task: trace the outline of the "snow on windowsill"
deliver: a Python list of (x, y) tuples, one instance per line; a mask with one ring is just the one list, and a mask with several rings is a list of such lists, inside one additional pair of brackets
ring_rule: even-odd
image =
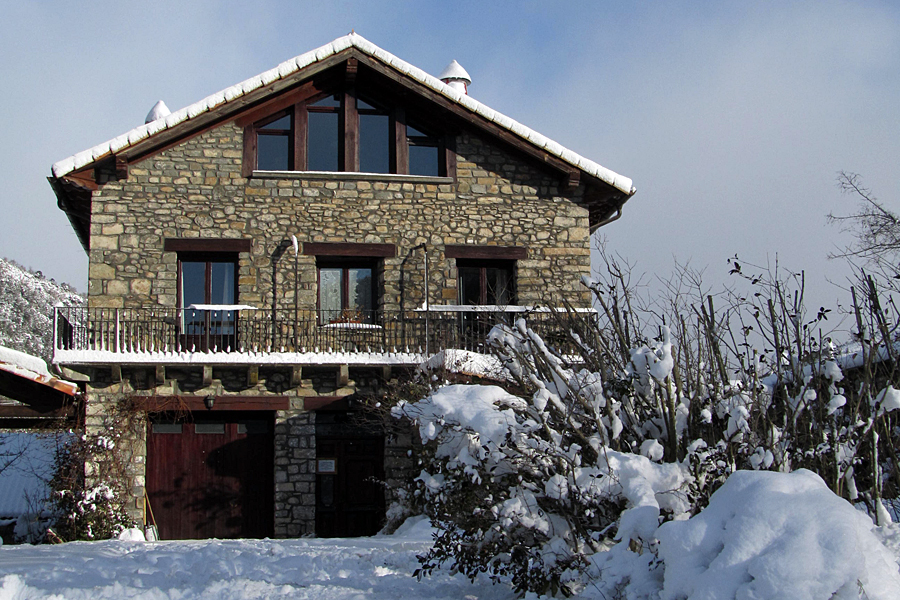
[(265, 179), (299, 179), (365, 181), (380, 181), (443, 185), (453, 183), (454, 179), (450, 177), (430, 176), (403, 174), (373, 173), (361, 172), (303, 171), (278, 171), (254, 170), (250, 178)]

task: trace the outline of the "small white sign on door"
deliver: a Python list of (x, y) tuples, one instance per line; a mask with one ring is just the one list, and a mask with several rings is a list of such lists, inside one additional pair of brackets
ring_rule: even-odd
[(317, 473), (323, 474), (336, 473), (336, 459), (317, 459)]

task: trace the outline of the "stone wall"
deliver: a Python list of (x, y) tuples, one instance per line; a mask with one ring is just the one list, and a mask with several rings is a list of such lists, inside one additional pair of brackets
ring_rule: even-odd
[(548, 302), (548, 293), (561, 292), (580, 305), (588, 305), (588, 294), (580, 287), (580, 277), (590, 272), (588, 211), (575, 203), (583, 192), (581, 186), (563, 198), (556, 176), (474, 134), (465, 132), (457, 138), (457, 179), (435, 178), (336, 176), (330, 179), (292, 174), (276, 178), (241, 178), (242, 131), (230, 123), (130, 166), (127, 180), (108, 182), (93, 194), (89, 283), (89, 304), (108, 307), (174, 306), (176, 302), (177, 254), (163, 251), (164, 238), (243, 238), (252, 240), (251, 252), (239, 255), (239, 302), (259, 306), (293, 307), (295, 289), (302, 309), (316, 307), (315, 256), (299, 256), (299, 282), (294, 282), (294, 256), (288, 248), (291, 233), (302, 242), (355, 242), (395, 244), (398, 256), (384, 259), (383, 308), (416, 307), (423, 302), (423, 256), (419, 244), (427, 245), (430, 265), (430, 299), (432, 303), (456, 303), (456, 260), (445, 257), (444, 245), (493, 245), (526, 247), (527, 259), (517, 261), (517, 290), (519, 304)]
[[(581, 288), (581, 276), (590, 274), (590, 240), (587, 210), (576, 203), (584, 190), (580, 186), (563, 197), (558, 176), (474, 133), (462, 133), (456, 141), (456, 179), (388, 176), (293, 174), (247, 178), (241, 177), (242, 130), (229, 123), (130, 166), (127, 180), (105, 182), (93, 195), (89, 279), (89, 306), (110, 308), (175, 307), (177, 300), (177, 253), (162, 250), (166, 238), (250, 239), (251, 250), (239, 254), (238, 299), (239, 303), (290, 311), (296, 299), (301, 309), (316, 308), (316, 259), (312, 256), (293, 257), (289, 241), (292, 233), (303, 242), (379, 243), (396, 245), (397, 256), (384, 259), (379, 272), (380, 307), (390, 310), (416, 308), (425, 300), (423, 244), (427, 250), (429, 266), (428, 299), (434, 304), (456, 304), (457, 261), (445, 255), (446, 245), (513, 246), (525, 248), (528, 256), (515, 264), (518, 304), (553, 303), (555, 293), (563, 293), (574, 305), (589, 306), (589, 294)], [(315, 521), (315, 413), (305, 410), (303, 397), (348, 395), (376, 385), (377, 376), (352, 369), (348, 381), (333, 369), (304, 369), (301, 382), (289, 368), (258, 367), (258, 381), (249, 381), (246, 369), (212, 368), (210, 383), (200, 367), (169, 368), (166, 381), (156, 381), (150, 369), (122, 368), (121, 381), (108, 380), (109, 369), (93, 369), (87, 391), (88, 429), (100, 431), (107, 403), (134, 395), (289, 395), (291, 409), (275, 414), (275, 534), (280, 537), (313, 534)], [(143, 505), (145, 448), (142, 439), (135, 439), (128, 473), (129, 507), (137, 518)], [(392, 485), (415, 470), (408, 459), (410, 439), (403, 436), (387, 440), (385, 462)]]

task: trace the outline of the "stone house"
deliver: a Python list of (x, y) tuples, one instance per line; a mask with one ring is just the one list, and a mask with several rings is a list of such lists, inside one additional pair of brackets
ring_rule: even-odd
[(90, 260), (88, 307), (57, 311), (55, 361), (84, 386), (87, 428), (99, 429), (115, 404), (127, 399), (149, 416), (147, 429), (132, 437), (129, 474), (134, 516), (147, 515), (147, 500), (164, 538), (371, 534), (379, 528), (385, 496), (369, 479), (404, 477), (404, 441), (365, 431), (351, 417), (355, 398), (446, 348), (479, 351), (486, 327), (505, 314), (540, 321), (541, 310), (558, 294), (587, 309), (590, 299), (579, 280), (590, 273), (590, 233), (616, 218), (634, 190), (631, 181), (571, 151), (467, 96), (468, 75), (455, 61), (436, 79), (353, 33), (171, 114), (160, 102), (140, 127), (53, 165), (50, 182)]

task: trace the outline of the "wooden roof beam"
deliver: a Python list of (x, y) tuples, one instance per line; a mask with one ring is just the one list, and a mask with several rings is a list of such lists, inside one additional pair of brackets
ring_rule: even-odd
[(567, 173), (563, 175), (562, 182), (562, 187), (567, 191), (574, 191), (579, 186), (581, 177), (581, 171), (578, 169), (570, 169)]
[(345, 82), (348, 86), (352, 86), (355, 84), (356, 78), (358, 71), (358, 61), (355, 57), (351, 57), (346, 60), (345, 66)]

